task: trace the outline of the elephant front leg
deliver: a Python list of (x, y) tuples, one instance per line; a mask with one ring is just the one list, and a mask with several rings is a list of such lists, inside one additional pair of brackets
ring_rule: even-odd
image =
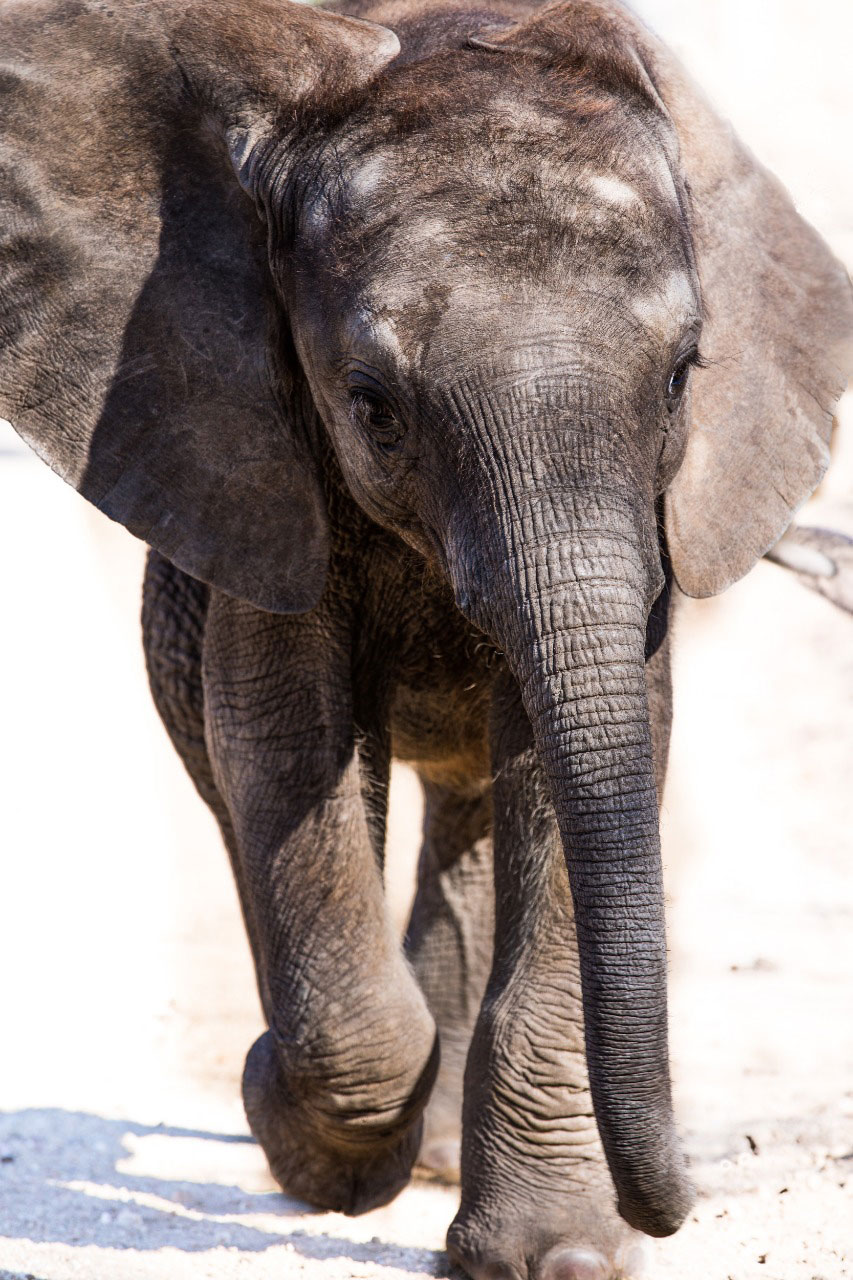
[(438, 1029), (441, 1051), (440, 1070), (424, 1117), (424, 1136), (418, 1162), (423, 1170), (447, 1180), (458, 1180), (464, 1069), (470, 1043), (492, 962), (494, 902), (490, 788), (484, 787), (463, 794), (430, 781), (424, 781), (426, 804), (423, 844), (419, 861), (417, 891), (406, 936), (406, 951)]
[(495, 695), (493, 717), (494, 786), (495, 960), (469, 1052), (465, 1078), (460, 1209), (448, 1233), (448, 1252), (477, 1280), (605, 1280), (634, 1274), (639, 1262), (639, 1239), (617, 1215), (614, 1190), (597, 1132), (587, 1078), (579, 968), (572, 906), (563, 852), (550, 797), (514, 680), (504, 677)]
[(232, 860), (253, 949), (262, 1004), (269, 1028), (249, 1051), (242, 1084), (247, 1117), (278, 1181), (288, 1192), (321, 1207), (355, 1214), (387, 1201), (406, 1183), (420, 1142), (420, 1117), (438, 1065), (435, 1029), (424, 1000), (404, 960), (386, 911), (381, 875), (364, 802), (364, 766), (355, 739), (351, 705), (348, 637), (335, 634), (334, 621), (318, 613), (298, 618), (274, 617), (215, 593), (211, 601), (205, 638), (204, 675), (207, 739), (217, 785), (228, 806), (233, 830)]

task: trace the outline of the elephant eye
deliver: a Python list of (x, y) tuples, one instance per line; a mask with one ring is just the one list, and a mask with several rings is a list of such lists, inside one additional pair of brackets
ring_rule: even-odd
[(687, 384), (691, 367), (695, 366), (702, 367), (702, 359), (698, 350), (695, 348), (679, 359), (672, 371), (667, 385), (666, 392), (667, 408), (671, 414), (677, 409)]
[(394, 452), (404, 437), (405, 428), (385, 401), (375, 394), (360, 390), (351, 392), (351, 414), (354, 422), (382, 453), (389, 454)]

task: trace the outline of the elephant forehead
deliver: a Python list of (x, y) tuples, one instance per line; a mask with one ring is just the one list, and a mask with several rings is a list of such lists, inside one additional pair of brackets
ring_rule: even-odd
[(330, 277), (349, 293), (348, 309), (391, 318), (402, 349), (447, 326), (494, 334), (510, 314), (521, 335), (541, 329), (559, 334), (615, 317), (625, 333), (639, 327), (663, 336), (692, 304), (690, 240), (673, 171), (672, 139), (659, 117), (634, 114), (605, 95), (585, 96), (580, 107), (561, 104), (548, 81), (497, 80), (490, 74), (428, 80), (426, 70), (403, 94), (404, 75), (380, 84), (371, 103), (341, 125), (312, 168), (318, 179), (302, 220), (322, 256), (329, 255)]
[(677, 202), (675, 185), (664, 154), (657, 149), (602, 157), (578, 154), (551, 133), (521, 130), (497, 139), (487, 130), (470, 138), (464, 160), (440, 147), (430, 148), (423, 139), (376, 146), (344, 162), (336, 152), (330, 181), (349, 210), (365, 219), (385, 211), (398, 213), (408, 205), (441, 193), (454, 202), (467, 193), (469, 210), (477, 201), (493, 198), (537, 205), (544, 201), (572, 213), (586, 206), (604, 211), (625, 209), (635, 205), (671, 210)]
[(377, 155), (360, 166), (345, 191), (346, 211), (327, 222), (337, 230), (332, 255), (346, 261), (355, 289), (379, 292), (384, 299), (428, 296), (430, 300), (452, 288), (490, 289), (511, 299), (523, 285), (561, 291), (564, 296), (583, 291), (622, 302), (639, 293), (647, 298), (643, 316), (650, 311), (652, 297), (663, 290), (669, 300), (677, 292), (673, 278), (689, 276), (689, 247), (672, 186), (668, 208), (662, 193), (650, 198), (632, 173), (605, 173), (593, 167), (575, 168), (562, 164), (512, 164), (471, 171), (466, 182), (457, 173), (436, 174), (433, 182), (404, 181), (395, 157)]
[(327, 235), (330, 228), (357, 270), (360, 259), (373, 271), (390, 267), (395, 272), (417, 262), (421, 271), (428, 258), (444, 270), (476, 271), (484, 257), (500, 263), (500, 269), (518, 277), (546, 275), (553, 279), (575, 274), (646, 276), (670, 271), (684, 258), (687, 235), (673, 177), (661, 147), (621, 147), (602, 157), (593, 146), (572, 149), (550, 126), (543, 134), (531, 134), (526, 120), (497, 129), (493, 123), (471, 131), (463, 164), (457, 152), (438, 146), (422, 136), (372, 145), (343, 162), (337, 150), (322, 206), (330, 213), (317, 228)]
[(430, 286), (412, 277), (395, 276), (385, 286), (370, 290), (348, 329), (351, 349), (378, 368), (394, 368), (403, 376), (421, 375), (444, 383), (462, 382), (487, 385), (494, 391), (538, 385), (544, 375), (560, 380), (595, 369), (599, 371), (624, 366), (637, 323), (627, 309), (613, 304), (606, 312), (598, 291), (567, 291), (556, 286), (526, 283), (523, 287), (506, 285), (484, 270), (478, 278), (456, 279), (452, 285)]

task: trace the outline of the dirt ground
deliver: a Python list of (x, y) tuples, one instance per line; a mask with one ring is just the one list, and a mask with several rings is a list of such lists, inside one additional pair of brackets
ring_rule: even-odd
[[(442, 1245), (457, 1193), (431, 1185), (412, 1185), (391, 1206), (354, 1220), (314, 1212), (276, 1192), (246, 1127), (239, 1099), (241, 1061), (260, 1024), (249, 959), (224, 855), (214, 826), (172, 754), (147, 696), (138, 633), (139, 545), (93, 512), (4, 434), (0, 438), (0, 594), (3, 604), (0, 650), (3, 875), (0, 914), (0, 1280), (407, 1280), (448, 1274)], [(723, 598), (685, 606), (677, 641), (677, 720), (664, 817), (671, 955), (671, 1016), (677, 1105), (700, 1194), (695, 1213), (676, 1237), (647, 1246), (650, 1280), (840, 1280), (853, 1274), (853, 620), (764, 563)], [(853, 265), (853, 92), (848, 71), (853, 17), (841, 4), (779, 0), (771, 14), (756, 0), (710, 0), (701, 7), (651, 0), (642, 7), (678, 45), (756, 149), (786, 178), (803, 209)], [(416, 782), (403, 770), (394, 779), (389, 889), (399, 918), (404, 914), (421, 808)], [(853, 530), (853, 405), (847, 398), (835, 463), (816, 516)]]

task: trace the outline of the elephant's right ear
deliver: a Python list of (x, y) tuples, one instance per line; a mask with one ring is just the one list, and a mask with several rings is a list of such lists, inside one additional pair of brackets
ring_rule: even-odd
[(193, 576), (268, 610), (299, 613), (314, 606), (322, 590), (328, 551), (327, 521), (319, 473), (300, 424), (296, 389), (277, 337), (276, 308), (263, 226), (234, 174), (224, 139), (241, 153), (280, 127), (282, 142), (299, 106), (326, 93), (337, 96), (358, 90), (398, 52), (396, 37), (383, 28), (280, 0), (202, 0), (198, 3), (124, 0), (13, 0), (2, 8), (3, 71), (0, 80), (0, 411), (48, 464), (102, 510)]

